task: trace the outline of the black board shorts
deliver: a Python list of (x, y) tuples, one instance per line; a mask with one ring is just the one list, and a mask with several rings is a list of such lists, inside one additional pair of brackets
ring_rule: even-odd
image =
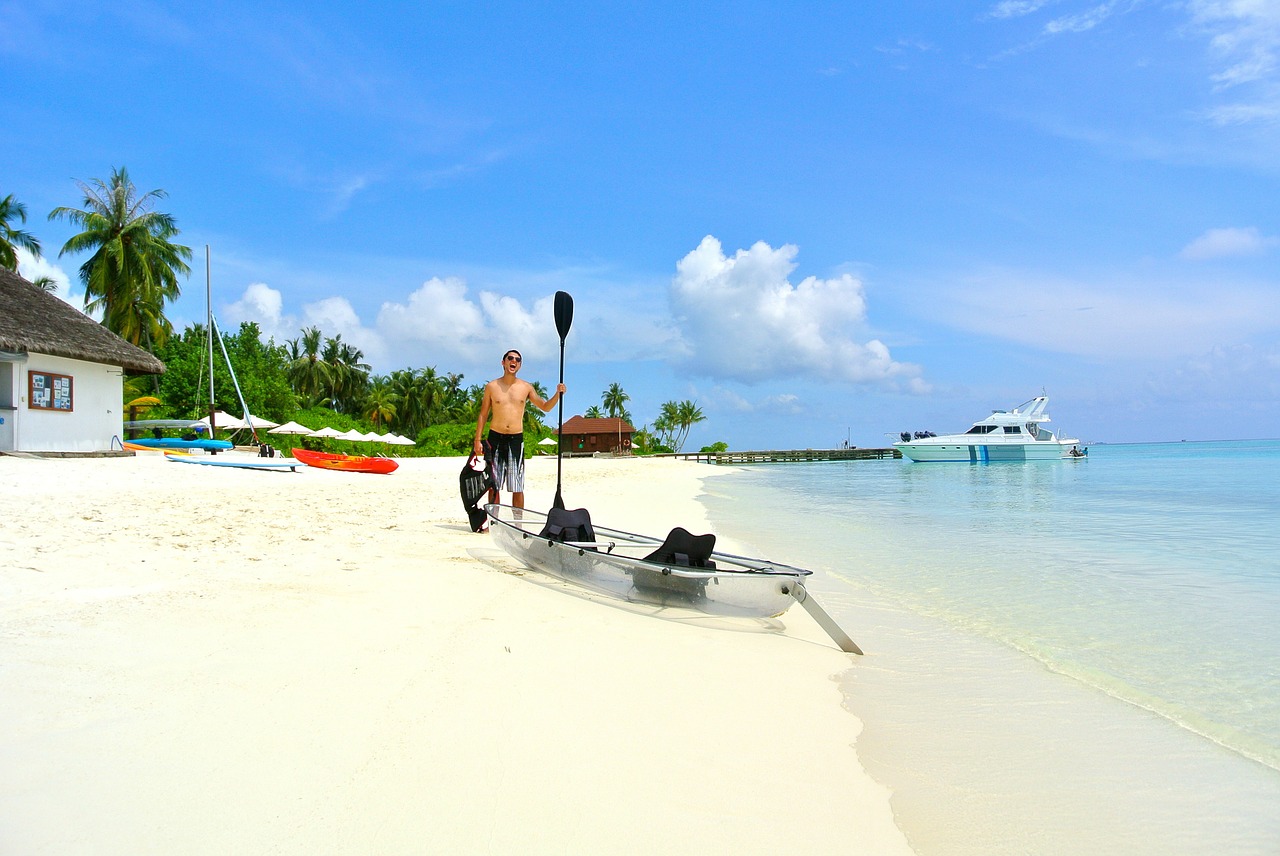
[(488, 436), (490, 446), (489, 461), (494, 489), (523, 494), (524, 488), (523, 482), (524, 474), (523, 434), (505, 434), (490, 429)]

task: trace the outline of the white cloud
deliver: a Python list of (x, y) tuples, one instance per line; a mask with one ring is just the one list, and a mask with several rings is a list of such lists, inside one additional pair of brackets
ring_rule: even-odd
[(283, 300), (281, 292), (263, 283), (251, 283), (246, 289), (240, 300), (227, 306), (226, 312), (230, 322), (251, 321), (258, 323), (263, 332), (280, 340), (284, 337), (296, 335), (295, 325), (292, 318), (287, 319), (282, 316)]
[(1218, 125), (1274, 124), (1280, 116), (1280, 4), (1272, 0), (1191, 0), (1188, 6), (1193, 27), (1209, 37), (1209, 48), (1224, 67), (1210, 78), (1218, 90), (1232, 89), (1242, 93), (1242, 101), (1206, 111), (1205, 116)]
[(1231, 63), (1226, 69), (1214, 76), (1214, 80), (1224, 87), (1257, 81), (1273, 77), (1277, 69), (1277, 52), (1280, 48), (1280, 4), (1270, 0), (1192, 0), (1189, 5), (1193, 23), (1206, 31), (1211, 37), (1210, 47), (1225, 61)]
[(1102, 3), (1080, 13), (1062, 16), (1051, 21), (1045, 25), (1045, 33), (1051, 35), (1067, 32), (1074, 33), (1085, 32), (1094, 28), (1112, 15), (1119, 2), (1112, 2)]
[(1221, 281), (1187, 283), (1145, 275), (1134, 279), (1114, 278), (1104, 282), (1081, 283), (1021, 272), (1002, 271), (969, 278), (962, 286), (918, 295), (917, 304), (932, 311), (943, 323), (1047, 353), (1073, 354), (1103, 360), (1131, 359), (1151, 362), (1173, 359), (1280, 332), (1280, 290), (1269, 284), (1254, 285)]
[(1246, 228), (1222, 228), (1210, 229), (1183, 248), (1179, 255), (1183, 259), (1199, 261), (1217, 258), (1259, 255), (1280, 244), (1280, 238), (1262, 236), (1256, 227)]
[(727, 258), (718, 240), (710, 235), (678, 263), (670, 297), (683, 337), (683, 361), (694, 371), (714, 377), (751, 383), (789, 377), (816, 376), (844, 382), (894, 385), (918, 381), (919, 367), (894, 361), (881, 341), (856, 342), (852, 336), (865, 325), (866, 305), (861, 282), (847, 273), (832, 279), (806, 278), (795, 286), (787, 279), (795, 268), (796, 246), (788, 245), (775, 249), (762, 241)]
[(996, 4), (990, 11), (990, 16), (996, 18), (1012, 18), (1021, 17), (1035, 12), (1047, 4), (1050, 0), (1006, 0)]
[(52, 293), (78, 310), (84, 312), (84, 294), (82, 290), (72, 290), (79, 288), (78, 280), (73, 284), (71, 277), (60, 267), (43, 257), (37, 258), (21, 247), (15, 247), (18, 264), (17, 272), (25, 279), (32, 282), (41, 277), (49, 277), (56, 283)]
[(58, 266), (41, 257), (36, 257), (22, 247), (14, 246), (18, 262), (17, 273), (28, 281), (32, 282), (41, 277), (50, 277), (56, 284), (55, 293), (66, 299), (70, 293), (71, 287), (70, 277)]
[(302, 328), (318, 327), (327, 339), (341, 335), (343, 341), (361, 350), (367, 363), (380, 360), (386, 355), (386, 347), (381, 333), (364, 325), (350, 301), (343, 297), (330, 297), (302, 305), (300, 316), (295, 316), (284, 311), (282, 292), (260, 282), (249, 284), (238, 301), (227, 305), (215, 319), (224, 334), (233, 330), (242, 322), (252, 322), (258, 325), (264, 338), (271, 337), (280, 345), (300, 337)]
[(376, 326), (390, 352), (410, 355), (421, 364), (462, 362), (467, 365), (496, 366), (500, 355), (508, 348), (520, 349), (528, 362), (532, 358), (546, 358), (558, 351), (558, 338), (554, 325), (551, 295), (541, 297), (528, 306), (517, 298), (485, 290), (473, 298), (469, 296), (466, 281), (456, 277), (433, 277), (413, 292), (405, 303), (385, 302), (379, 312)]

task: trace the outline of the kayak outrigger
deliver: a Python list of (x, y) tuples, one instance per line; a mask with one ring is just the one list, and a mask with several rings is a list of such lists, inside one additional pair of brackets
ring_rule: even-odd
[(484, 507), (491, 521), (490, 530), (497, 543), (512, 557), (538, 571), (626, 601), (685, 607), (712, 614), (762, 618), (780, 615), (798, 601), (845, 652), (862, 654), (857, 646), (807, 593), (803, 580), (813, 572), (774, 562), (714, 551), (715, 535), (696, 536), (679, 526), (663, 539), (593, 525), (586, 509), (567, 510), (554, 507), (549, 514), (490, 503)]

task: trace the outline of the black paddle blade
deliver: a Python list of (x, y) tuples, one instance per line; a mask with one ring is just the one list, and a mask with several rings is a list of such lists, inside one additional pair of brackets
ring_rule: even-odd
[(554, 297), (554, 313), (556, 325), (562, 345), (567, 336), (572, 323), (573, 313), (573, 299), (567, 292), (557, 291)]
[(561, 495), (560, 487), (558, 486), (553, 502), (552, 508), (557, 509), (565, 509), (565, 505)]

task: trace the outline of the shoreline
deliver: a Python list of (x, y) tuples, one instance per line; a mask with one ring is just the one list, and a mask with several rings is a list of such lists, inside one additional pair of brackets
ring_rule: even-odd
[[(1061, 529), (1078, 550), (1026, 584), (1038, 594), (1089, 588), (1096, 599), (1059, 598), (1048, 619), (983, 621), (998, 610), (964, 612), (964, 604), (992, 605), (977, 593), (995, 592), (995, 606), (1026, 604), (1023, 564), (1000, 576), (989, 560), (992, 542), (1016, 556), (1039, 556), (1025, 542), (1033, 539), (1050, 555), (1058, 544), (1043, 533), (1017, 533), (1021, 520), (1003, 530), (976, 525), (987, 506), (978, 502), (971, 517), (936, 510), (955, 482), (945, 471), (849, 466), (857, 478), (846, 493), (820, 509), (799, 502), (819, 471), (743, 470), (730, 483), (711, 483), (706, 502), (718, 527), (751, 541), (753, 553), (783, 552), (815, 572), (810, 589), (868, 651), (841, 679), (848, 706), (864, 725), (856, 749), (865, 769), (890, 788), (898, 825), (920, 854), (1126, 852), (1137, 853), (1268, 852), (1280, 829), (1280, 782), (1275, 769), (1209, 739), (1153, 708), (1121, 698), (1020, 642), (1016, 629), (1029, 628), (1047, 640), (1067, 628), (1108, 640), (1100, 603), (1116, 603), (1121, 615), (1134, 616), (1113, 595), (1112, 578), (1127, 586), (1135, 577), (1090, 572), (1083, 562), (1107, 560), (1106, 541), (1084, 544), (1074, 529)], [(1020, 481), (1001, 493), (997, 476), (1024, 473), (1019, 469), (961, 471), (993, 476), (981, 483), (992, 505), (1022, 493)], [(1188, 649), (1174, 660), (1188, 676), (1203, 675), (1193, 644), (1207, 639), (1187, 637)], [(1166, 624), (1174, 624), (1181, 599), (1152, 597), (1148, 600)], [(1187, 581), (1174, 563), (1164, 563), (1144, 592), (1172, 580)], [(943, 608), (925, 595), (934, 584), (974, 599), (955, 598)], [(1097, 624), (1085, 629), (1071, 605), (1083, 603), (1096, 612)], [(799, 531), (826, 531), (828, 539), (796, 540)], [(1213, 587), (1183, 588), (1212, 602)], [(1135, 635), (1151, 640), (1147, 625), (1130, 621)], [(1266, 624), (1246, 620), (1240, 626), (1265, 632)], [(1199, 596), (1185, 601), (1189, 609), (1207, 601)], [(1224, 645), (1220, 661), (1239, 646)], [(1260, 659), (1259, 679), (1271, 672)], [(1073, 502), (1068, 509), (1077, 516), (1085, 512)], [(922, 484), (924, 473), (942, 485)]]
[[(0, 743), (0, 850), (19, 852), (453, 852), (458, 853), (629, 852), (912, 852), (893, 820), (888, 791), (863, 770), (853, 749), (862, 724), (844, 708), (838, 680), (851, 663), (801, 609), (758, 622), (606, 602), (520, 567), (466, 523), (455, 484), (464, 459), (406, 459), (392, 476), (171, 466), (161, 455), (131, 459), (0, 460), (0, 486), (25, 507), (0, 536), (9, 563), (0, 580), (0, 670), (7, 674)], [(714, 470), (678, 461), (571, 460), (563, 467), (566, 505), (588, 507), (597, 521), (657, 534), (675, 525), (710, 529), (697, 495)], [(556, 487), (554, 458), (529, 460), (527, 505), (546, 508)]]

